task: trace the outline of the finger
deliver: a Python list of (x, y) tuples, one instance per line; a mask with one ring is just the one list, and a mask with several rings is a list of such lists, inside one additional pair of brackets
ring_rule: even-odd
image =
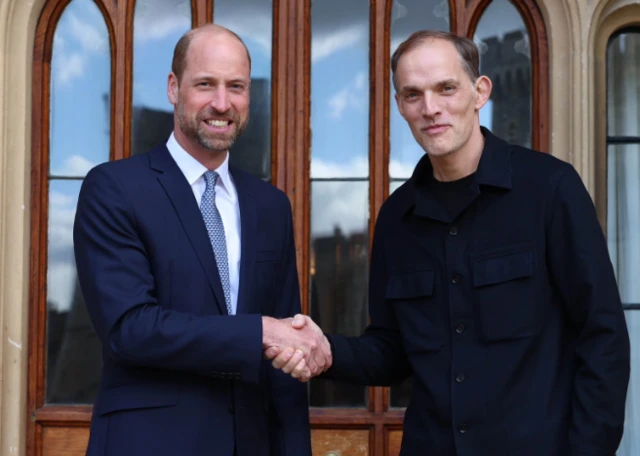
[(292, 357), (294, 353), (293, 348), (289, 347), (283, 351), (272, 360), (272, 364), (274, 368), (278, 369), (282, 369), (289, 361)]
[(276, 346), (271, 346), (273, 347), (270, 347), (264, 351), (264, 357), (267, 359), (272, 359), (276, 357), (280, 352), (280, 348)]
[(297, 365), (296, 365), (290, 375), (294, 378), (299, 378), (304, 374), (305, 370), (307, 370), (306, 366), (306, 362), (304, 358), (303, 357)]
[(292, 321), (292, 326), (296, 329), (300, 329), (304, 327), (306, 325), (307, 321), (304, 315), (300, 314), (296, 314)]
[(307, 383), (313, 377), (311, 374), (310, 370), (307, 368), (306, 367), (303, 371), (301, 376), (299, 377), (298, 378), (299, 381), (303, 383)]
[(296, 350), (294, 354), (288, 362), (282, 367), (282, 371), (288, 374), (292, 373), (294, 369), (303, 358), (303, 352), (300, 350)]

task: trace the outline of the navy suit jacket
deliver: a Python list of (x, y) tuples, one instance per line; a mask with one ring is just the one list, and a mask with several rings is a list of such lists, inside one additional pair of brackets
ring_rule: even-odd
[(241, 258), (237, 315), (228, 316), (211, 243), (192, 189), (164, 145), (145, 154), (96, 166), (85, 178), (80, 193), (74, 227), (74, 249), (80, 284), (92, 322), (103, 345), (103, 368), (92, 420), (88, 456), (234, 455), (234, 446), (238, 456), (311, 455), (307, 392), (305, 385), (276, 370), (262, 356), (262, 315), (284, 318), (300, 312), (300, 305), (290, 202), (284, 193), (267, 183), (238, 169), (230, 169), (238, 194), (241, 218)]

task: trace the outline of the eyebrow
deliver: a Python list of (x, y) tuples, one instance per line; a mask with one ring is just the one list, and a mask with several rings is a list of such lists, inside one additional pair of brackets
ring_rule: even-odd
[[(451, 78), (445, 79), (433, 84), (437, 87), (441, 87), (449, 85), (453, 85), (456, 86), (460, 84), (458, 80)], [(421, 92), (422, 90), (416, 86), (412, 85), (406, 85), (401, 88), (400, 93), (413, 92)]]

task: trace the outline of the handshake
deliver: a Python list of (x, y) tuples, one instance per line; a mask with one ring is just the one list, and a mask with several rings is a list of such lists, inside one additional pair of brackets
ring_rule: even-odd
[(311, 378), (320, 374), (327, 370), (332, 365), (332, 354), (330, 344), (321, 329), (307, 316), (299, 314), (292, 318), (279, 320), (271, 317), (263, 317), (263, 349), (265, 358), (272, 360), (272, 365), (302, 382), (308, 382)]

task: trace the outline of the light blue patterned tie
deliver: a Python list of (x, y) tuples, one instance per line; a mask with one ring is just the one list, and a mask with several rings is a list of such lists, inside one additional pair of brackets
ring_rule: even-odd
[(223, 221), (215, 203), (215, 186), (220, 174), (214, 171), (208, 171), (204, 173), (206, 188), (202, 196), (200, 207), (214, 253), (219, 272), (221, 282), (224, 293), (228, 314), (232, 315), (230, 291), (230, 283), (226, 241)]

